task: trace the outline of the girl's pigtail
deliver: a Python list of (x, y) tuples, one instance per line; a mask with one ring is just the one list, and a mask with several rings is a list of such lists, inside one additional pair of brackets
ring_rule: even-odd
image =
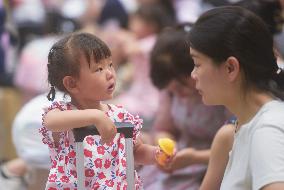
[(51, 88), (47, 96), (47, 98), (49, 101), (53, 101), (55, 98), (55, 87), (53, 86), (51, 86)]

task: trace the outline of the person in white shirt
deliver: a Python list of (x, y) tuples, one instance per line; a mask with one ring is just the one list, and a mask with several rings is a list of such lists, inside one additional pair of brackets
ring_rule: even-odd
[(225, 190), (277, 190), (284, 189), (284, 101), (284, 71), (277, 64), (273, 47), (273, 41), (272, 36), (262, 19), (246, 9), (236, 6), (224, 6), (209, 10), (201, 15), (193, 26), (189, 34), (190, 54), (194, 61), (195, 67), (190, 76), (196, 81), (196, 88), (202, 96), (203, 102), (207, 105), (224, 105), (236, 116), (237, 120), (235, 127), (234, 141), (220, 189)]

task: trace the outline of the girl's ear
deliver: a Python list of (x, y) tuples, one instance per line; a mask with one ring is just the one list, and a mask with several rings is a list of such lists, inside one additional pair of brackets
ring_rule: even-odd
[(240, 72), (240, 65), (238, 59), (234, 58), (236, 57), (231, 56), (226, 60), (225, 65), (226, 73), (228, 77), (229, 81), (235, 81), (237, 78)]
[(76, 79), (71, 76), (65, 76), (63, 79), (63, 84), (66, 89), (68, 92), (73, 94), (77, 92), (78, 92)]

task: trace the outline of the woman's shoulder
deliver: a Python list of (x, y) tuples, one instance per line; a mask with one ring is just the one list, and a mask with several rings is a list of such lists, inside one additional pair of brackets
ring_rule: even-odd
[(228, 145), (232, 144), (234, 138), (235, 130), (235, 125), (230, 123), (223, 125), (217, 132), (214, 139), (217, 141), (218, 141), (219, 144)]

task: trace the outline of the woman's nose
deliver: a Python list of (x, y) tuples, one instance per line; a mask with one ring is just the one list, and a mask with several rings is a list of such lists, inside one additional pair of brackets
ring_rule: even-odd
[(191, 73), (191, 78), (195, 80), (196, 80), (196, 73), (195, 68), (194, 68)]

